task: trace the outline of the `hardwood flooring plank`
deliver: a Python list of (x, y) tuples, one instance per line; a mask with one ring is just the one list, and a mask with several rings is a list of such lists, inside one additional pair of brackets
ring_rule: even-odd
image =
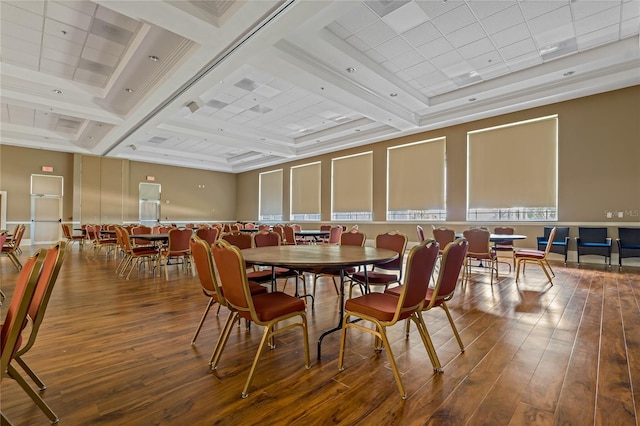
[[(206, 365), (229, 312), (223, 308), (217, 317), (213, 307), (194, 346), (189, 344), (207, 301), (202, 295), (197, 278), (170, 267), (169, 280), (140, 271), (127, 280), (115, 276), (115, 260), (73, 248), (68, 252), (36, 343), (25, 358), (48, 386), (42, 397), (60, 417), (60, 425), (153, 425), (338, 424), (342, 425), (505, 424), (519, 425), (594, 424), (615, 420), (619, 424), (637, 424), (640, 375), (640, 268), (626, 268), (622, 273), (597, 267), (554, 264), (554, 286), (550, 286), (537, 268), (528, 268), (525, 279), (516, 285), (513, 273), (501, 270), (500, 279), (491, 287), (488, 274), (477, 272), (472, 280), (459, 286), (449, 307), (467, 350), (462, 354), (444, 313), (438, 309), (423, 314), (445, 371), (434, 375), (421, 340), (413, 327), (407, 340), (402, 323), (387, 331), (409, 399), (401, 401), (386, 353), (375, 354), (370, 334), (349, 330), (344, 372), (337, 369), (340, 332), (324, 338), (322, 361), (315, 360), (315, 343), (322, 332), (338, 323), (338, 299), (328, 278), (318, 280), (316, 308), (307, 307), (312, 368), (305, 370), (300, 330), (291, 330), (277, 337), (277, 348), (263, 352), (247, 399), (239, 398), (263, 331), (258, 325), (234, 327), (216, 372)], [(6, 378), (1, 382), (1, 410), (16, 426), (48, 424), (47, 418), (14, 381)], [(0, 262), (0, 285), (10, 300), (17, 273), (11, 263)], [(31, 248), (26, 247), (21, 261), (28, 256)], [(295, 291), (290, 282), (287, 293)]]

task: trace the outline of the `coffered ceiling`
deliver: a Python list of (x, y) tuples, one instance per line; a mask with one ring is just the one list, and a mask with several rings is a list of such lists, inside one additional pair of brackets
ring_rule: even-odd
[(640, 0), (378, 0), (356, 1), (189, 0), (1, 1), (1, 143), (230, 172), (241, 172), (485, 117), (640, 84)]

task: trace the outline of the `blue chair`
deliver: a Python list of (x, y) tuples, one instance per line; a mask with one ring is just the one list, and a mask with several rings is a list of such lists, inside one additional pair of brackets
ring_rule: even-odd
[(618, 228), (618, 237), (616, 240), (618, 246), (619, 258), (619, 270), (622, 270), (622, 258), (640, 257), (640, 228)]
[[(564, 264), (567, 265), (567, 257), (569, 241), (569, 227), (556, 227), (556, 233), (552, 243), (551, 252), (564, 255)], [(537, 237), (537, 249), (540, 251), (545, 251), (549, 237), (550, 232), (555, 227), (544, 227), (543, 237)]]
[(605, 257), (605, 264), (607, 264), (607, 258), (608, 260), (608, 267), (611, 268), (611, 252), (612, 240), (607, 235), (607, 227), (597, 228), (589, 228), (579, 227), (579, 235), (576, 239), (577, 245), (577, 252), (578, 266), (580, 263), (580, 255), (597, 255)]

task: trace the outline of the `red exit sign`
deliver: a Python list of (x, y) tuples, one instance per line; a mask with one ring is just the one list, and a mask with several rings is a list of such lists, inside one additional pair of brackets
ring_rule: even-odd
[(54, 170), (52, 166), (42, 166), (42, 172), (53, 172)]

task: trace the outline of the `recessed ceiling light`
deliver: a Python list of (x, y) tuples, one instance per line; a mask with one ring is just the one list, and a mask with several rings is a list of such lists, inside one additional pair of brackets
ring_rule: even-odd
[(67, 33), (67, 31), (63, 30), (61, 30), (61, 34), (64, 35), (68, 34)]
[(472, 102), (477, 100), (477, 98), (469, 98), (469, 101)]
[(147, 57), (149, 58), (149, 59), (155, 62), (158, 62), (159, 61), (159, 57), (158, 57), (154, 55), (151, 55)]
[(574, 71), (570, 71), (566, 72), (562, 75), (566, 76), (570, 76), (574, 74), (576, 72)]
[(216, 129), (220, 132), (223, 132), (225, 130), (221, 128)]
[(395, 97), (399, 94), (395, 93), (390, 93), (391, 98), (392, 97)]
[(125, 88), (124, 90), (128, 93), (133, 93), (134, 91), (133, 89), (129, 88)]
[(356, 70), (357, 69), (353, 67), (350, 67), (346, 68), (346, 71), (349, 73), (354, 73)]
[(63, 94), (63, 91), (59, 89), (55, 89), (52, 91), (56, 94)]
[(94, 137), (93, 136), (89, 136), (89, 139), (94, 139)]

